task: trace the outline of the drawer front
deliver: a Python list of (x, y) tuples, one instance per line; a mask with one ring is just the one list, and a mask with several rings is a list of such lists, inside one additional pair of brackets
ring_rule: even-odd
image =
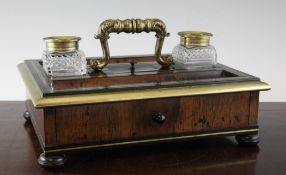
[[(249, 106), (250, 92), (244, 92), (242, 93), (237, 93), (197, 96), (137, 101), (89, 105), (76, 106), (58, 107), (56, 109), (56, 144), (67, 144), (108, 141), (132, 138), (170, 136), (175, 134), (179, 134), (217, 129), (223, 129), (244, 127), (249, 125)], [(154, 118), (156, 115), (156, 121)], [(161, 116), (157, 114), (162, 114)]]
[(249, 126), (250, 92), (243, 92), (242, 93), (220, 94), (214, 95), (210, 95), (191, 97), (185, 97), (181, 98), (180, 103), (180, 110), (175, 125), (175, 132), (179, 133), (188, 131), (195, 132), (220, 129), (237, 128)]
[[(177, 116), (179, 109), (179, 98), (172, 98), (168, 99), (148, 100), (130, 102), (110, 103), (102, 104), (67, 107), (61, 107), (56, 109), (57, 139), (57, 144), (64, 144), (99, 141), (106, 141), (118, 139), (135, 138), (150, 136), (155, 136), (171, 134), (174, 132), (174, 128), (175, 116)], [(162, 123), (158, 121), (154, 120), (154, 116), (160, 113), (166, 117), (166, 120)]]

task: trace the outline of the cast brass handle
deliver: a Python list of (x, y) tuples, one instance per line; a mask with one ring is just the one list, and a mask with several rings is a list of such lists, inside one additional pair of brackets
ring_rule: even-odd
[(158, 123), (161, 124), (165, 122), (166, 118), (162, 113), (157, 113), (159, 114), (153, 115), (153, 120)]
[(107, 40), (109, 39), (109, 34), (112, 33), (119, 33), (123, 32), (127, 33), (156, 32), (156, 35), (155, 35), (157, 39), (155, 49), (155, 56), (158, 63), (165, 67), (167, 67), (173, 63), (173, 60), (171, 56), (162, 56), (161, 53), (162, 48), (164, 40), (165, 37), (170, 35), (168, 34), (166, 30), (166, 26), (165, 26), (164, 22), (159, 19), (147, 19), (143, 20), (139, 19), (129, 19), (123, 20), (115, 19), (117, 20), (111, 19), (107, 19), (109, 20), (103, 21), (100, 25), (100, 27), (97, 35), (95, 35), (95, 38), (100, 40), (103, 53), (103, 59), (96, 59), (90, 60), (90, 64), (91, 68), (98, 70), (102, 70), (108, 63), (110, 58), (110, 55), (109, 48)]

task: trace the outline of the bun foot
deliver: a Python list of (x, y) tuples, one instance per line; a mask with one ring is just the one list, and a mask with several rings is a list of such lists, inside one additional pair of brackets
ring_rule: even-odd
[(253, 146), (257, 145), (260, 141), (259, 135), (258, 134), (254, 134), (252, 135), (241, 135), (235, 136), (235, 138), (239, 145), (246, 146)]
[(58, 156), (60, 155), (54, 156), (47, 156), (43, 153), (39, 156), (38, 161), (39, 165), (45, 168), (50, 169), (55, 169), (62, 168), (66, 162), (66, 156), (64, 155)]
[(31, 116), (30, 112), (26, 110), (23, 114), (23, 117), (26, 121), (30, 121), (31, 120)]

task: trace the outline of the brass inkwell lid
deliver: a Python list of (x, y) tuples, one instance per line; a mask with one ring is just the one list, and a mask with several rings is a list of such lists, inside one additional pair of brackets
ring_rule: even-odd
[(46, 46), (46, 50), (52, 52), (70, 52), (78, 50), (79, 46), (78, 42), (82, 39), (81, 38), (76, 36), (54, 36), (50, 37), (43, 38), (44, 42), (45, 40)]
[(178, 33), (179, 37), (180, 35), (180, 44), (188, 48), (190, 48), (200, 46), (209, 46), (210, 39), (213, 35), (210, 33), (198, 31), (183, 31)]

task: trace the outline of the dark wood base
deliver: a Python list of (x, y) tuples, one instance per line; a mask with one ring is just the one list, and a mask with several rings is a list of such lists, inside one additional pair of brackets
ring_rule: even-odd
[[(38, 164), (43, 167), (49, 169), (57, 169), (62, 168), (65, 164), (67, 160), (65, 153), (77, 151), (91, 150), (99, 148), (120, 147), (126, 145), (122, 142), (122, 143), (119, 142), (114, 144), (115, 146), (112, 146), (113, 144), (102, 144), (102, 146), (96, 144), (94, 145), (81, 146), (77, 145), (64, 146), (59, 148), (55, 147), (49, 147), (51, 148), (42, 147), (44, 153), (41, 154), (38, 159)], [(190, 135), (186, 135), (181, 138), (180, 139), (179, 135), (177, 139), (174, 135), (174, 140), (170, 138), (165, 140), (161, 138), (157, 141), (153, 141), (153, 139), (146, 140), (146, 143), (156, 143), (167, 142), (188, 140), (202, 138), (230, 136), (234, 136), (239, 144), (240, 145), (248, 146), (251, 145), (258, 145), (259, 141), (258, 131), (251, 131), (252, 128), (248, 128), (250, 131), (243, 132), (248, 129), (242, 127), (238, 130), (222, 130), (215, 132), (207, 132), (207, 131), (199, 133), (194, 133)], [(34, 121), (35, 116), (28, 111), (24, 111), (23, 117), (28, 121), (33, 120), (32, 124), (34, 125), (34, 129), (37, 128)], [(131, 141), (126, 144), (127, 145), (137, 145), (137, 141)], [(144, 143), (145, 142), (139, 139), (138, 144)], [(41, 139), (38, 140), (41, 141)]]
[(235, 136), (236, 140), (237, 141), (239, 145), (244, 146), (256, 146), (260, 141), (260, 139), (258, 133), (257, 134), (247, 135), (239, 135)]
[(62, 168), (66, 162), (66, 160), (67, 160), (65, 155), (51, 156), (47, 156), (47, 155), (43, 153), (39, 155), (38, 161), (39, 165), (45, 168), (51, 169), (55, 169)]
[[(98, 104), (80, 105), (61, 106), (39, 109), (35, 108), (31, 100), (26, 100), (26, 107), (29, 112), (24, 113), (25, 118), (31, 117), (32, 123), (36, 132), (44, 153), (48, 156), (58, 155), (69, 152), (93, 149), (107, 148), (131, 145), (146, 144), (179, 141), (218, 136), (252, 135), (258, 132), (257, 120), (258, 96), (258, 92), (236, 92), (238, 93), (218, 94), (184, 97), (154, 99), (150, 100), (143, 100), (124, 102), (119, 102)], [(243, 142), (251, 142), (251, 139)]]

